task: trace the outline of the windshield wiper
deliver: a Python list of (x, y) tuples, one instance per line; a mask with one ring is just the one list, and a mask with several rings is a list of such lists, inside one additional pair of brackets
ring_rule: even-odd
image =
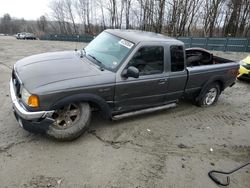
[(89, 56), (95, 60), (95, 61), (99, 63), (101, 70), (103, 71), (105, 67), (101, 61), (99, 60), (94, 56), (90, 54), (86, 54)]

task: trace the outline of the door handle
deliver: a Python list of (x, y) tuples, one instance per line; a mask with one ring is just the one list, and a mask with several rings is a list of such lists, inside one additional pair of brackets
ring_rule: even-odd
[(166, 83), (166, 79), (161, 79), (157, 82), (160, 84), (165, 84)]

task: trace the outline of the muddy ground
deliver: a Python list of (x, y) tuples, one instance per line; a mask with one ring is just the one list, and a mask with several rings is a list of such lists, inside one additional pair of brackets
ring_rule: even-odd
[[(217, 187), (207, 176), (208, 171), (214, 169), (228, 170), (250, 160), (250, 83), (239, 81), (235, 86), (226, 90), (221, 96), (217, 105), (209, 108), (199, 108), (186, 101), (180, 101), (177, 108), (147, 115), (143, 115), (114, 122), (104, 121), (99, 114), (95, 114), (89, 131), (73, 142), (57, 142), (40, 135), (35, 135), (27, 132), (19, 126), (12, 113), (11, 103), (9, 95), (9, 80), (11, 73), (11, 68), (16, 61), (26, 56), (43, 52), (62, 50), (73, 50), (77, 44), (73, 42), (38, 41), (29, 41), (17, 40), (11, 37), (0, 37), (0, 187), (86, 187), (163, 187), (210, 188)], [(246, 168), (231, 177), (231, 187), (242, 188), (250, 187), (250, 168)], [(224, 57), (239, 60), (247, 55), (243, 53), (229, 53), (215, 52)]]

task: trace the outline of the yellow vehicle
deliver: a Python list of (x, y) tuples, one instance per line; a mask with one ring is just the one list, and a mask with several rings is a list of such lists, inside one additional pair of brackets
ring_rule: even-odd
[(250, 55), (248, 56), (244, 59), (240, 61), (240, 66), (239, 73), (237, 77), (240, 79), (246, 79), (250, 80)]

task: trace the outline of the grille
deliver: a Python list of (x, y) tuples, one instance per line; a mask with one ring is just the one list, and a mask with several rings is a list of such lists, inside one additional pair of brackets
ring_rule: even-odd
[(16, 94), (19, 98), (20, 95), (20, 92), (21, 84), (16, 75), (14, 70), (13, 69), (12, 74), (13, 84), (15, 88)]

